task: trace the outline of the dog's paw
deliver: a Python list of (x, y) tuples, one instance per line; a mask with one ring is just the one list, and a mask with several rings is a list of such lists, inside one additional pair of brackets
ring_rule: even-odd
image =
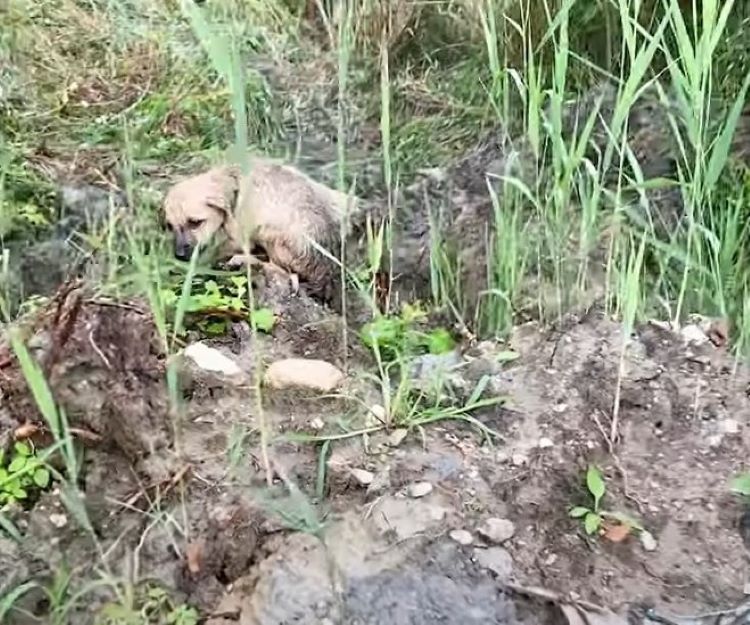
[(299, 278), (296, 273), (291, 273), (271, 262), (262, 263), (261, 270), (264, 276), (266, 284), (273, 287), (274, 291), (280, 294), (297, 295), (300, 289)]
[(223, 267), (228, 270), (236, 270), (245, 267), (249, 265), (254, 267), (263, 265), (262, 261), (252, 255), (238, 254), (233, 256), (228, 260), (223, 263)]

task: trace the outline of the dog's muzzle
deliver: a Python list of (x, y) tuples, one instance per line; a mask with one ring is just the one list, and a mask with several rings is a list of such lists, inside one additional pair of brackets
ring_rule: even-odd
[(189, 261), (193, 252), (193, 245), (184, 237), (179, 234), (176, 234), (174, 244), (174, 255), (178, 260), (185, 261)]

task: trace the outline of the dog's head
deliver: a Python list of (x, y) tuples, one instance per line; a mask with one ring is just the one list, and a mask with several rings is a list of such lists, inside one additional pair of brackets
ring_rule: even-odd
[(165, 220), (174, 237), (174, 256), (181, 260), (189, 260), (195, 248), (204, 246), (213, 240), (220, 233), (226, 234), (227, 224), (234, 212), (239, 191), (239, 173), (233, 167), (216, 167), (198, 175), (182, 180), (169, 189), (165, 197), (163, 207)]

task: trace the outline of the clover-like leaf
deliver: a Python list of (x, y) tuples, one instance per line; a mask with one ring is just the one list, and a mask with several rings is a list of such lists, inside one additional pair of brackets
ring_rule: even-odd
[(8, 467), (8, 471), (12, 474), (17, 473), (23, 470), (28, 462), (28, 458), (24, 456), (16, 456), (11, 462)]
[(32, 449), (28, 444), (21, 441), (15, 442), (14, 449), (16, 455), (21, 456), (27, 457), (32, 455)]
[(569, 515), (572, 518), (581, 518), (590, 512), (589, 508), (585, 507), (575, 507), (570, 510)]
[(595, 533), (599, 528), (601, 523), (601, 518), (599, 515), (592, 512), (589, 512), (584, 519), (584, 526), (587, 534), (591, 535)]
[(50, 474), (48, 470), (43, 467), (39, 467), (33, 474), (33, 480), (36, 485), (40, 488), (45, 488), (49, 485), (50, 479)]
[(599, 504), (605, 493), (606, 487), (601, 474), (595, 466), (591, 465), (588, 469), (586, 479), (587, 487), (589, 491), (594, 498), (594, 509), (598, 511)]
[(268, 333), (272, 330), (276, 322), (276, 318), (272, 310), (266, 308), (262, 308), (251, 311), (251, 319), (258, 330)]

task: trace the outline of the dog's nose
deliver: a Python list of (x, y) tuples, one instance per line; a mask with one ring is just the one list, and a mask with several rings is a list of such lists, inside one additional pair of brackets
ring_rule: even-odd
[(175, 248), (174, 254), (177, 259), (182, 261), (186, 261), (190, 260), (192, 254), (192, 250), (189, 245), (181, 244), (177, 244)]

